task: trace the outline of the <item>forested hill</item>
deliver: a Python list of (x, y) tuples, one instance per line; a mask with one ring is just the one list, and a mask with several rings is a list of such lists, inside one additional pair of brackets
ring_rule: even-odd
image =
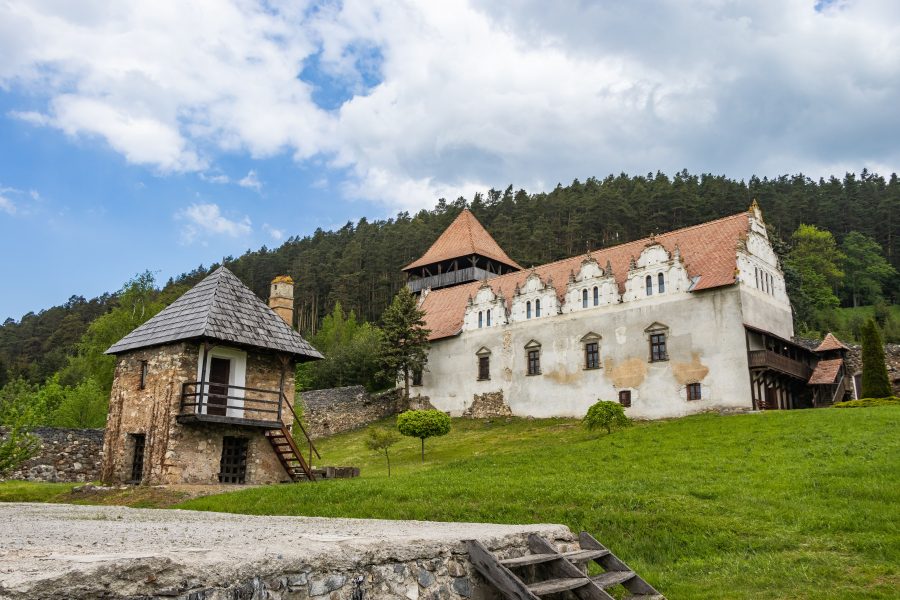
[[(450, 202), (440, 200), (434, 209), (411, 215), (403, 212), (393, 219), (350, 223), (335, 231), (318, 230), (308, 237), (292, 237), (278, 249), (263, 248), (226, 261), (226, 265), (265, 300), (272, 277), (288, 273), (295, 279), (298, 321), (302, 331), (312, 331), (337, 300), (367, 320), (376, 320), (404, 280), (400, 268), (422, 254), (465, 205), (469, 207), (512, 258), (524, 266), (540, 264), (594, 249), (718, 218), (747, 209), (753, 198), (757, 199), (774, 234), (786, 242), (802, 222), (831, 231), (839, 244), (848, 232), (857, 231), (875, 240), (894, 267), (900, 266), (897, 239), (900, 234), (900, 181), (895, 173), (888, 179), (868, 172), (815, 181), (801, 175), (737, 181), (721, 176), (688, 174), (685, 170), (672, 178), (660, 173), (643, 176), (618, 175), (560, 186), (548, 193), (530, 194), (512, 187)], [(66, 305), (24, 316), (19, 323), (10, 319), (0, 327), (0, 379), (22, 376), (36, 383), (59, 369), (92, 319), (114, 306), (118, 296), (111, 294), (89, 301), (74, 296)], [(196, 282), (217, 265), (198, 268), (168, 282), (163, 291), (167, 299)], [(147, 265), (134, 265), (137, 272)]]

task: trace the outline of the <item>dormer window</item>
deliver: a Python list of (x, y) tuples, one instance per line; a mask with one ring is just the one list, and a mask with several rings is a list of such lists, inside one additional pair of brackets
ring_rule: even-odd
[(490, 327), (491, 325), (491, 311), (490, 309), (486, 311), (486, 323), (487, 327)]
[(647, 275), (645, 280), (646, 286), (646, 295), (649, 296), (653, 294), (653, 284), (652, 277), (651, 275)]
[(596, 285), (593, 289), (593, 305), (598, 307), (599, 303), (599, 289)]
[(658, 292), (661, 294), (665, 292), (665, 281), (664, 274), (659, 272), (658, 277)]
[(541, 315), (541, 304), (540, 299), (536, 299), (535, 302), (535, 317), (540, 317)]
[(589, 290), (586, 289), (582, 290), (582, 308), (587, 308), (588, 306), (588, 291)]
[(532, 308), (531, 301), (527, 301), (526, 304), (526, 319), (530, 319), (532, 316)]
[(478, 313), (478, 328), (482, 328), (483, 326), (483, 313), (484, 312), (480, 311)]

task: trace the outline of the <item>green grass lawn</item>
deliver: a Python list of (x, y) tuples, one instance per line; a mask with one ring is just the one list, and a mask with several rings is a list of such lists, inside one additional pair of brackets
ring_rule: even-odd
[(673, 600), (691, 598), (898, 598), (900, 574), (900, 408), (891, 406), (845, 410), (822, 409), (733, 416), (702, 415), (673, 421), (645, 423), (608, 435), (588, 434), (573, 420), (455, 421), (450, 435), (426, 442), (426, 464), (419, 463), (418, 440), (404, 440), (393, 449), (394, 475), (388, 480), (384, 460), (363, 448), (364, 432), (344, 434), (319, 442), (326, 464), (361, 466), (361, 479), (266, 487), (190, 500), (177, 507), (242, 513), (517, 523), (554, 522), (589, 531)]

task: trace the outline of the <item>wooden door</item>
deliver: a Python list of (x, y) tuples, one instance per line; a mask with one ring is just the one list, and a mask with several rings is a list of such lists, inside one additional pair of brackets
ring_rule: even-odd
[(208, 405), (207, 410), (207, 414), (212, 415), (225, 416), (227, 413), (227, 409), (229, 390), (230, 368), (230, 360), (224, 358), (212, 357), (210, 365)]
[(765, 387), (765, 398), (764, 409), (769, 410), (775, 410), (780, 408), (778, 404), (777, 393), (776, 389), (772, 387)]

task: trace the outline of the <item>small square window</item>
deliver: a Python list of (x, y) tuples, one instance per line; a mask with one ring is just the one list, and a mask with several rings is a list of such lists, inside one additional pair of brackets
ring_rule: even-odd
[(702, 396), (702, 389), (700, 383), (692, 383), (687, 385), (687, 401), (701, 400)]
[(631, 390), (623, 390), (619, 392), (619, 403), (624, 407), (631, 407)]
[(540, 350), (536, 349), (531, 349), (533, 350), (528, 350), (527, 355), (528, 362), (527, 371), (527, 375), (538, 375), (541, 373), (540, 364)]
[(599, 342), (589, 342), (585, 344), (585, 369), (598, 369), (600, 365), (599, 358)]
[(146, 388), (148, 372), (148, 363), (145, 359), (140, 362), (140, 370), (139, 389), (143, 390)]
[(423, 386), (423, 369), (414, 369), (412, 373), (412, 386)]

